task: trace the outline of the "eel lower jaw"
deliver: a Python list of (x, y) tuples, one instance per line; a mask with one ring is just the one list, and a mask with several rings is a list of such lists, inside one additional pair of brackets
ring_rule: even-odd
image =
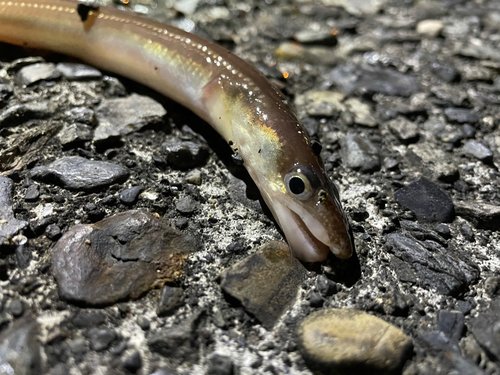
[(337, 250), (319, 240), (309, 229), (302, 219), (299, 214), (279, 203), (274, 205), (274, 213), (285, 235), (293, 255), (302, 261), (307, 262), (320, 262), (326, 259), (330, 251), (331, 251), (335, 254)]

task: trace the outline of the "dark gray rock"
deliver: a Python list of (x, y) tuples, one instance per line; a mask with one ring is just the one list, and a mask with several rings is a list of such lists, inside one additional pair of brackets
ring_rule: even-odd
[(173, 314), (178, 308), (184, 304), (184, 297), (182, 288), (172, 287), (165, 285), (161, 292), (160, 298), (158, 302), (157, 309), (157, 316), (168, 316)]
[(176, 202), (175, 206), (177, 211), (185, 215), (190, 215), (194, 213), (198, 208), (199, 204), (194, 200), (192, 198), (188, 196), (180, 199)]
[(419, 86), (415, 78), (408, 74), (404, 74), (392, 69), (386, 69), (375, 67), (363, 67), (346, 65), (342, 65), (332, 70), (327, 79), (330, 83), (341, 88), (343, 92), (348, 93), (355, 91), (362, 94), (372, 95), (378, 93), (389, 95), (408, 97), (420, 90)]
[(447, 193), (442, 190), (436, 185), (423, 177), (394, 192), (395, 198), (399, 204), (415, 213), (418, 218), (425, 221), (438, 222), (449, 222), (453, 221), (455, 214), (453, 202)]
[(7, 177), (0, 176), (0, 247), (3, 245), (13, 245), (12, 238), (29, 225), (26, 221), (17, 220), (14, 216), (12, 198), (13, 190), (13, 181)]
[(60, 73), (69, 81), (75, 81), (88, 80), (99, 79), (103, 76), (101, 72), (95, 68), (84, 64), (76, 63), (68, 63), (58, 63), (55, 68)]
[(22, 301), (18, 299), (14, 300), (13, 300), (9, 303), (8, 308), (9, 312), (15, 317), (19, 317), (23, 315), (24, 313), (24, 305)]
[(2, 333), (0, 337), (0, 373), (8, 375), (37, 375), (41, 373), (41, 353), (40, 346), (37, 340), (37, 335), (38, 327), (35, 321), (30, 317), (26, 317), (17, 321), (7, 330)]
[(325, 297), (331, 296), (332, 295), (337, 292), (337, 287), (335, 283), (327, 278), (325, 275), (319, 275), (316, 282), (317, 288), (320, 293)]
[(34, 101), (26, 103), (13, 105), (6, 108), (0, 113), (0, 129), (4, 127), (18, 125), (28, 120), (48, 118), (56, 112), (58, 107), (56, 102), (46, 100), (48, 101)]
[(476, 340), (487, 353), (494, 359), (497, 364), (500, 363), (500, 323), (498, 318), (500, 315), (500, 300), (496, 299), (491, 302), (489, 308), (481, 312), (475, 317), (470, 319), (470, 328)]
[(190, 169), (204, 165), (208, 158), (209, 154), (208, 149), (205, 145), (192, 141), (184, 141), (180, 142), (175, 140), (164, 142), (163, 146), (167, 154), (167, 158), (166, 158), (168, 165), (175, 169), (184, 170)]
[(341, 140), (342, 154), (342, 159), (346, 166), (352, 169), (362, 171), (360, 172), (368, 173), (379, 170), (381, 166), (381, 162), (378, 148), (366, 138), (356, 135), (348, 135)]
[(419, 135), (418, 127), (415, 123), (410, 121), (403, 117), (399, 117), (391, 121), (390, 121), (388, 125), (391, 130), (398, 138), (402, 143), (407, 144), (414, 143), (418, 141)]
[(95, 327), (105, 322), (105, 315), (101, 313), (95, 312), (79, 312), (72, 320), (74, 325), (79, 328), (88, 328)]
[(134, 186), (132, 187), (122, 191), (120, 194), (120, 201), (125, 204), (132, 204), (136, 202), (140, 194), (144, 189), (142, 186)]
[(281, 242), (270, 242), (262, 247), (255, 253), (224, 271), (221, 277), (221, 285), (223, 292), (239, 301), (246, 311), (257, 318), (266, 329), (271, 329), (279, 317), (291, 306), (295, 299), (300, 285), (306, 276), (306, 270), (299, 261), (292, 256), (287, 245)]
[(65, 120), (69, 123), (75, 123), (89, 125), (91, 126), (95, 124), (96, 120), (95, 116), (95, 112), (91, 109), (86, 107), (74, 107), (64, 113)]
[(56, 244), (52, 250), (52, 270), (58, 284), (61, 298), (91, 305), (107, 305), (128, 297), (137, 298), (144, 292), (157, 285), (161, 285), (167, 281), (175, 281), (180, 275), (184, 258), (197, 247), (193, 238), (181, 234), (151, 214), (141, 211), (128, 211), (108, 218), (92, 225), (78, 225), (69, 230)]
[(79, 143), (92, 140), (93, 136), (93, 129), (88, 125), (80, 123), (73, 123), (62, 128), (58, 135), (59, 140), (62, 145), (69, 145), (75, 143)]
[[(400, 280), (417, 284), (424, 288), (434, 290), (441, 294), (455, 296), (466, 290), (469, 285), (477, 281), (479, 275), (479, 271), (477, 267), (470, 259), (466, 259), (457, 252), (449, 248), (445, 248), (434, 242), (417, 240), (408, 235), (397, 233), (392, 233), (387, 236), (387, 245), (389, 249), (401, 262), (394, 262), (394, 270)], [(397, 266), (405, 265), (401, 268)]]
[(468, 220), (478, 228), (496, 230), (500, 230), (500, 206), (491, 204), (485, 202), (479, 201), (468, 202), (462, 201), (457, 201), (455, 204), (456, 214)]
[[(435, 229), (438, 234), (445, 239), (450, 239), (452, 236), (451, 232), (448, 226), (444, 224), (441, 223), (441, 224), (436, 225)], [(457, 207), (456, 204), (455, 207)]]
[(444, 110), (444, 113), (448, 121), (461, 124), (467, 123), (471, 124), (475, 124), (480, 120), (476, 113), (471, 110), (462, 108), (449, 107)]
[(32, 178), (49, 183), (55, 183), (67, 189), (85, 191), (92, 190), (113, 184), (127, 179), (129, 175), (128, 169), (119, 165), (102, 161), (93, 161), (77, 156), (61, 157), (47, 166), (42, 166), (33, 168), (30, 173)]
[(23, 86), (28, 86), (43, 80), (49, 81), (58, 79), (61, 75), (59, 71), (56, 70), (55, 64), (51, 63), (40, 63), (36, 64), (30, 65), (24, 67), (19, 70), (16, 76), (16, 84)]
[(136, 373), (142, 366), (142, 359), (140, 353), (136, 350), (135, 350), (131, 353), (127, 354), (123, 360), (123, 367), (128, 371), (132, 373)]
[(481, 161), (486, 163), (490, 163), (493, 159), (493, 154), (491, 150), (483, 144), (475, 140), (469, 140), (464, 143), (463, 150), (464, 154), (470, 155)]
[(89, 341), (91, 349), (96, 351), (100, 351), (108, 349), (113, 341), (116, 339), (116, 334), (112, 330), (105, 328), (99, 329), (101, 328), (94, 328), (89, 331)]
[(80, 355), (84, 354), (88, 352), (88, 341), (83, 338), (79, 337), (71, 340), (67, 342), (68, 347), (71, 352), (76, 355)]
[(438, 321), (437, 319), (438, 330), (443, 333), (449, 338), (452, 343), (458, 343), (462, 336), (465, 328), (464, 321), (464, 314), (459, 311), (454, 311), (440, 310), (438, 313)]
[(146, 126), (153, 126), (162, 123), (166, 112), (162, 105), (150, 98), (136, 94), (133, 94), (125, 98), (114, 98), (104, 100), (97, 108), (95, 113), (98, 123), (94, 133), (94, 141), (98, 142), (107, 140), (111, 137), (117, 137), (135, 132), (140, 130)]
[(40, 186), (37, 184), (32, 184), (27, 188), (25, 196), (25, 201), (30, 202), (32, 202), (37, 201), (40, 195)]
[(46, 227), (45, 232), (45, 233), (50, 240), (55, 240), (59, 239), (62, 233), (60, 227), (55, 224), (50, 224)]
[(233, 363), (230, 357), (222, 355), (216, 354), (209, 357), (209, 363), (206, 375), (233, 375), (234, 373)]

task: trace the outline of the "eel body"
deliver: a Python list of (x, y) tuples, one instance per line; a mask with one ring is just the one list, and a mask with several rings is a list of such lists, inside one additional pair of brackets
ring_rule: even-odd
[(131, 13), (106, 7), (89, 8), (83, 17), (77, 10), (78, 2), (66, 0), (0, 0), (0, 42), (51, 50), (76, 57), (95, 66), (130, 78), (150, 87), (187, 107), (211, 125), (243, 159), (244, 164), (285, 235), (294, 255), (305, 262), (323, 261), (331, 250), (338, 258), (349, 258), (353, 251), (347, 222), (335, 187), (325, 174), (322, 161), (313, 148), (308, 134), (298, 121), (294, 112), (285, 99), (263, 76), (247, 63), (222, 47), (196, 36), (170, 26), (140, 17)]

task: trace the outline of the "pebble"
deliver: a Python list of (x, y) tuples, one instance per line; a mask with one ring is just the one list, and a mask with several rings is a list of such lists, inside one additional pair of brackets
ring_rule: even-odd
[(190, 215), (192, 214), (198, 209), (199, 205), (195, 200), (188, 196), (189, 197), (184, 197), (179, 199), (176, 203), (175, 206), (177, 211), (184, 215)]
[(89, 328), (96, 327), (105, 322), (105, 315), (101, 313), (97, 312), (80, 312), (72, 319), (72, 323), (77, 327), (80, 328)]
[(311, 90), (297, 96), (295, 100), (295, 104), (297, 108), (302, 109), (310, 116), (322, 116), (326, 117), (337, 116), (341, 113), (346, 110), (346, 106), (342, 102), (345, 97), (345, 95), (341, 93), (332, 91), (317, 91)]
[(332, 295), (337, 292), (337, 287), (335, 283), (329, 279), (324, 275), (319, 275), (316, 281), (316, 286), (318, 290), (321, 294), (322, 296), (327, 297)]
[(477, 114), (471, 110), (462, 108), (449, 107), (444, 109), (444, 113), (447, 120), (453, 123), (465, 124), (463, 123), (476, 124), (479, 120)]
[(433, 62), (431, 68), (432, 72), (438, 77), (444, 81), (448, 83), (456, 82), (460, 80), (460, 71), (454, 66), (448, 63)]
[(185, 178), (185, 181), (190, 184), (194, 185), (199, 186), (202, 184), (202, 178), (201, 171), (196, 169), (189, 172), (187, 174)]
[(306, 30), (300, 30), (293, 35), (294, 40), (301, 44), (306, 45), (315, 45), (328, 46), (332, 47), (337, 45), (337, 40), (336, 33), (331, 30), (318, 31)]
[(168, 165), (175, 169), (182, 170), (186, 170), (201, 166), (205, 164), (208, 158), (209, 154), (208, 148), (204, 145), (200, 143), (192, 141), (182, 141), (172, 140), (164, 143), (163, 146), (167, 154), (166, 158)]
[(81, 143), (83, 142), (92, 140), (93, 136), (93, 130), (91, 126), (81, 123), (74, 123), (69, 125), (65, 125), (60, 131), (57, 136), (60, 142), (63, 146)]
[(17, 72), (16, 77), (16, 83), (21, 86), (28, 86), (41, 81), (50, 81), (58, 79), (61, 75), (59, 71), (56, 70), (56, 65), (52, 63), (36, 63), (38, 64), (29, 65), (22, 68)]
[(455, 182), (460, 176), (460, 174), (456, 164), (450, 156), (441, 149), (433, 145), (426, 143), (410, 144), (405, 155), (405, 160), (412, 166), (423, 172), (424, 175), (430, 175), (432, 179), (436, 179), (445, 182)]
[(478, 342), (491, 356), (494, 361), (499, 362), (500, 360), (500, 323), (498, 319), (500, 315), (500, 300), (496, 299), (491, 301), (489, 308), (479, 312), (477, 316), (471, 319), (468, 325), (470, 328), (474, 337)]
[(455, 208), (458, 215), (468, 220), (478, 228), (496, 230), (500, 230), (500, 206), (480, 201), (457, 201), (455, 204)]
[(417, 25), (416, 29), (418, 33), (429, 38), (434, 38), (438, 37), (441, 33), (444, 27), (444, 23), (440, 20), (421, 20)]
[(432, 182), (423, 177), (398, 190), (394, 194), (396, 201), (402, 206), (410, 210), (421, 220), (433, 222), (452, 222), (455, 216), (455, 212), (453, 202), (447, 193), (442, 190)]
[(94, 110), (86, 107), (74, 107), (64, 113), (64, 117), (67, 122), (70, 123), (83, 124), (87, 125), (92, 126), (96, 124), (96, 119)]
[(84, 64), (76, 63), (69, 63), (66, 62), (62, 63), (58, 63), (55, 68), (58, 72), (62, 74), (67, 80), (71, 81), (94, 80), (102, 78), (102, 73), (95, 68)]
[(52, 270), (58, 284), (60, 297), (67, 300), (94, 305), (108, 305), (127, 298), (137, 298), (145, 292), (159, 283), (167, 281), (175, 281), (181, 274), (183, 260), (196, 246), (193, 238), (181, 234), (151, 214), (139, 210), (123, 212), (105, 219), (92, 225), (76, 225), (64, 234), (52, 249)]
[(467, 155), (472, 156), (481, 161), (485, 163), (491, 163), (493, 159), (493, 154), (491, 150), (482, 143), (475, 140), (469, 140), (465, 142), (463, 148), (463, 152)]
[(207, 370), (206, 375), (234, 375), (234, 368), (233, 363), (230, 357), (224, 355), (214, 354), (209, 359), (208, 369)]
[(6, 108), (0, 113), (0, 129), (4, 127), (17, 125), (29, 120), (40, 119), (44, 119), (49, 117), (57, 111), (58, 107), (57, 103), (53, 101), (43, 100), (38, 101), (33, 101), (26, 103), (13, 105)]
[(387, 0), (321, 0), (325, 5), (342, 7), (350, 14), (354, 16), (361, 17), (369, 15), (373, 15), (377, 13), (386, 6)]
[(129, 134), (138, 131), (147, 126), (154, 126), (163, 123), (166, 111), (161, 104), (149, 97), (139, 95), (134, 93), (127, 97), (123, 98), (113, 98), (103, 100), (100, 105), (96, 108), (95, 113), (98, 125), (94, 132), (94, 142), (100, 142), (105, 141), (111, 138)]
[(42, 362), (40, 345), (37, 340), (38, 328), (37, 323), (30, 317), (26, 317), (16, 321), (10, 328), (2, 332), (0, 336), (0, 373), (8, 375), (37, 375), (42, 373)]
[(247, 312), (256, 317), (266, 329), (270, 330), (283, 313), (289, 309), (294, 302), (301, 284), (306, 279), (306, 270), (298, 260), (292, 256), (286, 243), (273, 241), (263, 246), (255, 253), (240, 261), (224, 271), (221, 276), (221, 289), (228, 295), (240, 302), (242, 306)]
[(16, 219), (14, 215), (12, 198), (13, 190), (13, 181), (7, 177), (0, 176), (0, 248), (4, 245), (13, 245), (13, 238), (20, 232), (28, 226), (28, 222)]
[(440, 223), (435, 226), (435, 229), (438, 234), (445, 239), (450, 239), (452, 236), (452, 234), (449, 227), (447, 225)]
[(468, 97), (467, 93), (458, 87), (453, 86), (449, 85), (439, 85), (437, 86), (431, 86), (430, 91), (439, 99), (444, 103), (450, 103), (455, 106), (459, 106), (463, 104), (463, 103)]
[(60, 158), (46, 166), (41, 166), (33, 168), (30, 172), (32, 178), (49, 183), (54, 183), (70, 190), (86, 191), (104, 187), (127, 179), (129, 175), (128, 169), (119, 165), (109, 162), (89, 160), (78, 156), (69, 156)]
[(37, 201), (40, 196), (40, 186), (37, 184), (31, 184), (27, 189), (25, 194), (25, 198), (24, 198), (26, 202), (33, 202)]
[(169, 316), (173, 314), (178, 308), (184, 304), (184, 296), (182, 288), (172, 287), (165, 285), (162, 289), (160, 297), (158, 303), (156, 311), (158, 316)]
[(464, 324), (464, 315), (461, 311), (456, 311), (440, 310), (438, 313), (437, 325), (439, 331), (444, 333), (453, 343), (457, 344), (461, 338), (464, 332), (465, 325)]
[(22, 301), (18, 299), (11, 301), (8, 307), (8, 309), (13, 316), (17, 318), (18, 317), (22, 316), (24, 313), (24, 305)]
[(462, 222), (459, 228), (461, 233), (467, 241), (472, 242), (474, 242), (475, 238), (474, 232), (471, 227), (471, 226), (464, 222)]
[(417, 142), (419, 138), (419, 134), (418, 127), (414, 122), (410, 121), (403, 117), (398, 117), (390, 121), (388, 125), (390, 129), (397, 137), (403, 144), (408, 144)]
[(116, 339), (116, 335), (112, 330), (105, 328), (93, 328), (89, 331), (88, 336), (91, 349), (97, 351), (102, 351), (108, 349), (113, 341)]
[(288, 42), (282, 42), (274, 52), (280, 61), (288, 62), (289, 61), (319, 64), (329, 66), (337, 65), (341, 59), (336, 50), (332, 49), (331, 47), (315, 46), (305, 46), (301, 44), (287, 41)]
[(319, 374), (386, 374), (399, 372), (407, 357), (411, 355), (413, 345), (411, 339), (397, 328), (376, 317), (355, 309), (337, 309), (329, 308), (312, 313), (301, 322), (297, 333), (300, 352), (309, 368)]
[(84, 338), (78, 337), (67, 342), (67, 344), (69, 348), (72, 353), (78, 355), (85, 354), (88, 350), (88, 342)]
[(440, 245), (436, 242), (422, 241), (417, 240), (410, 236), (398, 233), (392, 233), (387, 236), (387, 243), (388, 249), (400, 260), (392, 262), (393, 268), (398, 277), (401, 281), (419, 285), (424, 288), (436, 291), (440, 294), (455, 296), (467, 289), (469, 285), (476, 282), (479, 276), (479, 271), (476, 265), (466, 256), (462, 254), (455, 249), (446, 248)]
[(120, 196), (119, 197), (121, 202), (128, 205), (132, 204), (136, 202), (140, 194), (144, 189), (142, 186), (134, 186), (132, 187), (124, 190), (120, 192)]
[(60, 227), (55, 224), (50, 224), (46, 227), (45, 232), (46, 236), (51, 240), (56, 240), (60, 238), (62, 233)]
[(356, 98), (349, 98), (343, 103), (350, 113), (354, 114), (353, 122), (356, 124), (372, 128), (378, 126), (378, 121), (374, 115), (372, 114), (372, 110), (371, 106), (367, 104)]
[(381, 166), (381, 162), (379, 154), (379, 150), (369, 139), (356, 135), (347, 135), (340, 142), (342, 149), (342, 159), (347, 167), (356, 170), (366, 173), (373, 172), (379, 170)]
[(132, 372), (130, 373), (135, 373), (139, 371), (142, 366), (142, 358), (140, 354), (136, 349), (132, 353), (128, 353), (123, 360), (123, 366), (126, 370)]
[(150, 329), (150, 320), (143, 316), (138, 316), (136, 320), (137, 323), (142, 330), (146, 331)]

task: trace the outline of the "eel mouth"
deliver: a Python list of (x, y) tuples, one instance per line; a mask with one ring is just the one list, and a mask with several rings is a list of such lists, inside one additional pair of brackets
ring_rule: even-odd
[[(294, 220), (298, 229), (302, 234), (306, 243), (307, 243), (322, 260), (326, 259), (330, 251), (330, 247), (326, 244), (318, 239), (310, 230), (308, 226), (305, 224), (300, 215), (295, 212), (291, 210), (290, 213)], [(293, 252), (293, 246), (292, 249)]]

